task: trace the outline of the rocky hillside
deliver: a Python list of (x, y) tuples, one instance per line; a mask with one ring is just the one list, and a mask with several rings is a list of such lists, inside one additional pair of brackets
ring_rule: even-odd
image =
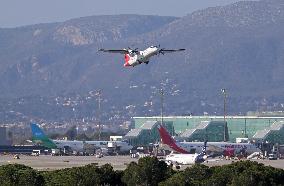
[[(91, 91), (102, 89), (110, 107), (124, 110), (129, 105), (134, 106), (136, 115), (151, 115), (159, 113), (159, 95), (157, 90), (161, 87), (166, 88), (166, 113), (171, 114), (182, 114), (191, 112), (199, 114), (205, 112), (212, 114), (222, 114), (222, 97), (220, 93), (220, 88), (226, 88), (229, 93), (229, 112), (235, 114), (258, 109), (261, 105), (262, 109), (282, 109), (284, 86), (284, 2), (280, 0), (261, 0), (240, 2), (222, 7), (210, 8), (194, 12), (182, 18), (133, 15), (97, 16), (75, 19), (61, 23), (35, 25), (10, 29), (0, 29), (0, 94), (3, 99), (39, 95), (43, 97), (49, 97), (62, 96), (70, 94), (85, 94)], [(123, 56), (101, 53), (96, 50), (102, 47), (111, 48), (138, 47), (142, 49), (153, 44), (159, 44), (166, 48), (187, 48), (186, 52), (156, 57), (149, 64), (127, 69), (123, 67)]]

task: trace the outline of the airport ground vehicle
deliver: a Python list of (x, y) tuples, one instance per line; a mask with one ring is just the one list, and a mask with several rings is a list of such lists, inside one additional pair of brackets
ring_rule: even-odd
[(278, 159), (277, 154), (276, 152), (273, 152), (269, 154), (268, 157), (269, 160), (277, 160)]
[(40, 154), (40, 150), (33, 150), (31, 154), (31, 156), (39, 156)]

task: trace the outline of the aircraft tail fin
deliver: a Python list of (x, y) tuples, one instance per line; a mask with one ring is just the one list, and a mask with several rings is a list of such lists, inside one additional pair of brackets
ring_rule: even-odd
[(56, 148), (56, 144), (46, 136), (46, 135), (43, 131), (37, 124), (33, 123), (30, 124), (30, 125), (32, 133), (32, 141), (35, 142), (39, 142), (44, 146), (48, 148)]
[(162, 143), (167, 145), (172, 149), (177, 152), (182, 153), (186, 153), (184, 154), (188, 153), (187, 151), (180, 147), (177, 143), (168, 132), (161, 124), (158, 129), (159, 131), (160, 136), (162, 141)]
[(30, 124), (32, 132), (32, 136), (35, 138), (41, 138), (46, 137), (46, 136), (42, 129), (36, 124), (34, 123), (32, 123)]
[(175, 143), (175, 141), (172, 137), (164, 127), (160, 125), (158, 129), (159, 130), (160, 138), (161, 136), (162, 143), (169, 145), (171, 145)]
[(126, 67), (127, 66), (131, 66), (129, 65), (130, 55), (129, 54), (125, 54), (124, 57), (125, 61), (124, 66)]

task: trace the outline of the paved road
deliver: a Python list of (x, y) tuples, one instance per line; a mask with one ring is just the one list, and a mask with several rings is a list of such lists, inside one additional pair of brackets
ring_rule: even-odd
[[(75, 167), (87, 165), (87, 164), (96, 163), (100, 166), (104, 164), (109, 163), (113, 166), (115, 170), (124, 170), (131, 161), (138, 161), (138, 159), (134, 159), (129, 156), (105, 156), (101, 158), (97, 158), (94, 156), (52, 156), (48, 155), (32, 156), (26, 156), (24, 155), (20, 156), (20, 159), (13, 159), (13, 155), (0, 155), (0, 165), (8, 164), (13, 163), (24, 164), (38, 170), (53, 170), (65, 168)], [(278, 168), (284, 169), (284, 159), (280, 160), (253, 160), (255, 161)], [(218, 161), (214, 161), (204, 162), (205, 165), (210, 166), (226, 165), (237, 161), (235, 160), (222, 160)], [(191, 165), (183, 166), (182, 167), (183, 170), (186, 167), (190, 167)]]

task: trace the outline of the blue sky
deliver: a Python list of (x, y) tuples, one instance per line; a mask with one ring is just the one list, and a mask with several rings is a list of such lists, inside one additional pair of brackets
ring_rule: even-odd
[(133, 0), (0, 0), (0, 27), (13, 27), (38, 23), (57, 22), (67, 20), (73, 18), (82, 17), (92, 15), (104, 15), (127, 14), (163, 15), (174, 16), (183, 16), (196, 10), (216, 6), (224, 5), (239, 1), (240, 0), (145, 0), (141, 1)]

